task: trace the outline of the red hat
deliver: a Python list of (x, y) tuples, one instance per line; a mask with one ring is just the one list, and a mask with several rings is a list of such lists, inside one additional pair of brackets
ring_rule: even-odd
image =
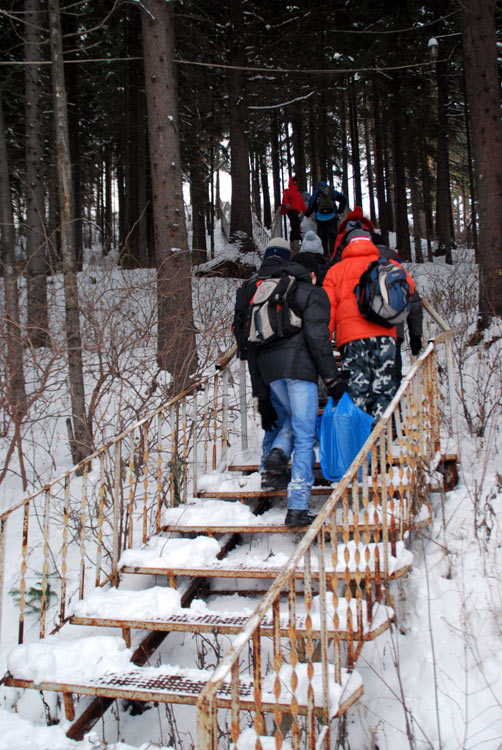
[(338, 234), (343, 234), (347, 225), (349, 221), (361, 221), (364, 228), (371, 232), (375, 231), (375, 228), (371, 220), (363, 215), (362, 207), (356, 206), (347, 216), (341, 223), (338, 230)]

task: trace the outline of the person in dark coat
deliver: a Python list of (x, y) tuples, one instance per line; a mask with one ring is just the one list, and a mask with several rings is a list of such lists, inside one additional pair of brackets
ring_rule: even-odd
[(295, 258), (295, 262), (299, 262), (300, 258), (311, 257), (315, 260), (317, 266), (316, 277), (318, 286), (322, 286), (322, 284), (328, 268), (327, 260), (323, 253), (323, 246), (320, 238), (314, 231), (310, 230), (304, 234), (299, 254)]
[(322, 242), (324, 253), (329, 260), (333, 251), (338, 229), (338, 218), (344, 211), (347, 205), (348, 201), (347, 197), (342, 193), (329, 186), (327, 182), (323, 181), (319, 181), (310, 199), (305, 216), (310, 217), (314, 212), (317, 225), (317, 232)]
[(320, 375), (333, 398), (340, 398), (346, 387), (345, 381), (339, 378), (331, 344), (329, 330), (330, 306), (326, 293), (316, 285), (316, 273), (291, 260), (283, 239), (272, 239), (266, 249), (263, 263), (258, 272), (258, 279), (291, 275), (296, 279), (290, 305), (302, 320), (302, 330), (288, 337), (261, 344), (248, 344), (248, 360), (253, 392), (258, 401), (263, 427), (268, 428), (267, 445), (268, 454), (264, 458), (264, 487), (270, 478), (281, 477), (285, 480), (289, 460), (292, 455), (291, 478), (287, 486), (287, 512), (285, 523), (290, 526), (307, 526), (314, 520), (309, 511), (315, 457), (314, 448), (316, 441), (316, 419), (318, 412), (318, 394), (317, 383)]

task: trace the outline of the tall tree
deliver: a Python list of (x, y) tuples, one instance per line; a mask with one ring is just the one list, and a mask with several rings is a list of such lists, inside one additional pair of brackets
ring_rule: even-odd
[(230, 240), (238, 244), (242, 252), (249, 252), (255, 249), (252, 232), (249, 156), (249, 142), (246, 130), (247, 122), (247, 102), (245, 94), (245, 75), (243, 69), (246, 61), (244, 53), (244, 16), (242, 0), (229, 0), (229, 53), (228, 58), (230, 67), (228, 71), (230, 149), (231, 153), (231, 176), (232, 186)]
[(20, 323), (17, 280), (17, 276), (15, 268), (15, 241), (14, 222), (10, 192), (8, 162), (1, 90), (0, 91), (0, 211), (1, 233), (1, 261), (0, 270), (4, 278), (5, 311), (8, 383), (7, 390), (8, 394), (7, 405), (12, 414), (14, 422), (18, 425), (23, 417), (26, 406), (26, 398), (23, 359), (23, 337)]
[(473, 152), (479, 216), (479, 265), (480, 275), (479, 298), (479, 328), (487, 326), (492, 314), (502, 316), (502, 236), (500, 230), (500, 218), (502, 214), (502, 125), (500, 115), (501, 98), (498, 67), (495, 13), (496, 0), (464, 0), (460, 3), (462, 35), (466, 78), (466, 88), (472, 137)]
[(64, 283), (65, 305), (65, 324), (68, 358), (72, 418), (69, 422), (70, 444), (73, 461), (77, 463), (84, 459), (92, 450), (92, 435), (86, 419), (86, 411), (78, 296), (76, 261), (75, 232), (73, 226), (74, 207), (72, 174), (70, 153), (67, 104), (63, 60), (63, 50), (59, 0), (49, 0), (50, 43), (52, 64), (52, 77), (58, 176), (60, 220), (61, 224), (61, 251)]
[(177, 103), (177, 81), (174, 61), (175, 51), (174, 16), (173, 3), (162, 0), (143, 0), (142, 27), (150, 155), (152, 178), (152, 191), (156, 264), (157, 268), (158, 322), (157, 357), (160, 369), (169, 371), (173, 377), (173, 389), (175, 393), (180, 391), (196, 368), (196, 346), (192, 304), (191, 267), (186, 228), (182, 187), (182, 176)]
[(26, 237), (27, 311), (27, 333), (30, 344), (36, 347), (49, 345), (49, 334), (47, 300), (47, 248), (45, 228), (44, 188), (44, 176), (42, 171), (44, 159), (43, 121), (41, 99), (42, 85), (39, 66), (34, 64), (42, 59), (42, 46), (41, 42), (42, 16), (39, 0), (25, 0), (25, 57), (27, 64), (25, 68), (25, 143), (26, 165)]

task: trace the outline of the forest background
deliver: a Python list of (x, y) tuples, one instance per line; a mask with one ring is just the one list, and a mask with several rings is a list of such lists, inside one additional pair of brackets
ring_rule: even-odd
[[(459, 369), (502, 311), (502, 137), (500, 117), (500, 8), (494, 0), (413, 2), (303, 2), (297, 5), (236, 0), (218, 3), (155, 0), (123, 1), (0, 0), (0, 193), (3, 302), (0, 377), (3, 509), (76, 462), (169, 397), (214, 361), (230, 342), (228, 300), (219, 299), (218, 275), (245, 278), (259, 261), (261, 227), (271, 228), (289, 174), (297, 174), (301, 187), (311, 191), (319, 179), (326, 179), (349, 196), (349, 206), (361, 205), (386, 237), (393, 237), (403, 260), (459, 266), (441, 293), (465, 321), (457, 362)], [(461, 383), (462, 406), (470, 435), (485, 441), (490, 416), (482, 388), (475, 396)], [(227, 215), (221, 199), (220, 172), (230, 173), (231, 195), (227, 233), (234, 252), (220, 257), (217, 228)], [(474, 492), (472, 525), (477, 535), (494, 522), (480, 481)], [(480, 281), (476, 299), (454, 280), (474, 266)], [(198, 296), (194, 277), (215, 275), (212, 297)], [(93, 263), (109, 271), (113, 294), (104, 293), (101, 273), (92, 274)], [(456, 246), (473, 248), (473, 263), (459, 264)], [(499, 370), (479, 359), (492, 381)], [(153, 292), (157, 305), (145, 304), (147, 292)], [(223, 313), (219, 319), (213, 316), (216, 299)], [(489, 473), (494, 487), (500, 475)]]

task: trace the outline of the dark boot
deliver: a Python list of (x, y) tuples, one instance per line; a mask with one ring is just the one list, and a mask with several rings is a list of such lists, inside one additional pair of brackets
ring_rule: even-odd
[(306, 509), (288, 509), (285, 520), (285, 525), (290, 526), (303, 527), (310, 526), (315, 519), (316, 516), (312, 514)]
[(290, 480), (290, 476), (289, 471), (281, 473), (274, 473), (265, 471), (261, 475), (261, 489), (265, 491), (277, 491), (286, 489)]
[(282, 450), (278, 448), (273, 448), (263, 461), (263, 463), (266, 473), (276, 473), (283, 474), (287, 471), (288, 459)]

